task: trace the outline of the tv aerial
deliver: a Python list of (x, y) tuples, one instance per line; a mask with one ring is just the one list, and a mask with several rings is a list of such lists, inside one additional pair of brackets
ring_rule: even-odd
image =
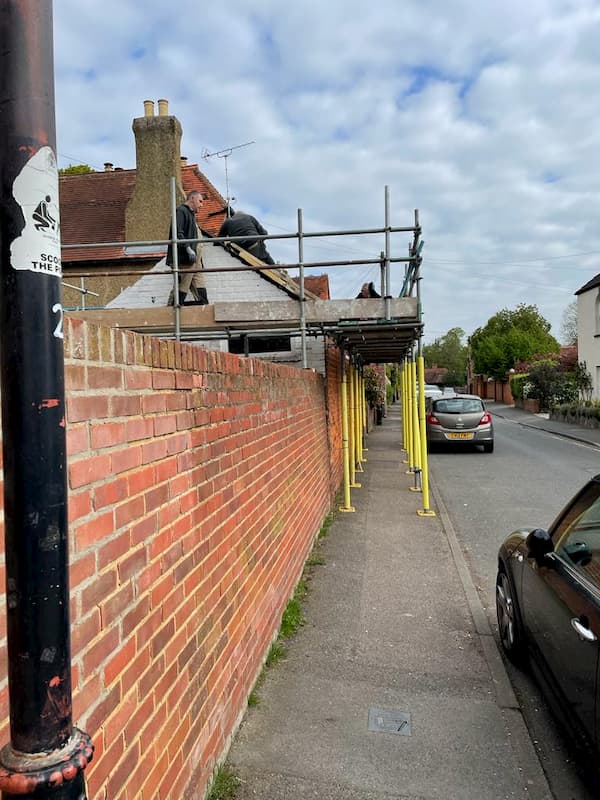
[(231, 200), (236, 198), (231, 198), (229, 192), (228, 167), (227, 160), (233, 151), (254, 144), (254, 140), (248, 142), (232, 146), (218, 151), (210, 152), (206, 149), (202, 152), (202, 157), (205, 161), (214, 156), (224, 159), (225, 169), (226, 192), (227, 214), (228, 218), (230, 215), (230, 204)]

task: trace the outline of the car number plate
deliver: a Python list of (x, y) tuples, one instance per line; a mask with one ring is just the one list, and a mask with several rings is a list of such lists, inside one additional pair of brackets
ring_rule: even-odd
[(448, 439), (454, 439), (469, 440), (473, 439), (473, 432), (458, 432), (456, 433), (447, 433), (446, 435)]

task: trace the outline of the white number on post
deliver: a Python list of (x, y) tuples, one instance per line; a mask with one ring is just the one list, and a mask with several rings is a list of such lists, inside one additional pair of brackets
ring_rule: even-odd
[(57, 338), (63, 339), (63, 309), (61, 303), (57, 303), (52, 306), (52, 311), (59, 314), (59, 320), (57, 325), (53, 333), (53, 335)]

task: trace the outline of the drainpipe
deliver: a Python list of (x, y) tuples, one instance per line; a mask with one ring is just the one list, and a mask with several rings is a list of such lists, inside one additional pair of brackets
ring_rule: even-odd
[(83, 772), (94, 751), (89, 736), (73, 727), (72, 710), (69, 599), (63, 322), (54, 109), (52, 17), (52, 0), (8, 0), (0, 5), (0, 161), (3, 173), (0, 191), (0, 366), (4, 470), (8, 673), (11, 742), (0, 751), (0, 788), (3, 800), (29, 798), (37, 800), (86, 800)]

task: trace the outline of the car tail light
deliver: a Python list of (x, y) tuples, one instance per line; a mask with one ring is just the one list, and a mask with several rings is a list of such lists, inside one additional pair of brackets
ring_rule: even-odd
[(440, 421), (439, 420), (433, 413), (428, 413), (426, 419), (427, 423), (428, 423), (432, 425), (441, 425)]
[(480, 422), (477, 424), (482, 425), (491, 423), (492, 419), (491, 415), (489, 412), (485, 412), (482, 416)]

